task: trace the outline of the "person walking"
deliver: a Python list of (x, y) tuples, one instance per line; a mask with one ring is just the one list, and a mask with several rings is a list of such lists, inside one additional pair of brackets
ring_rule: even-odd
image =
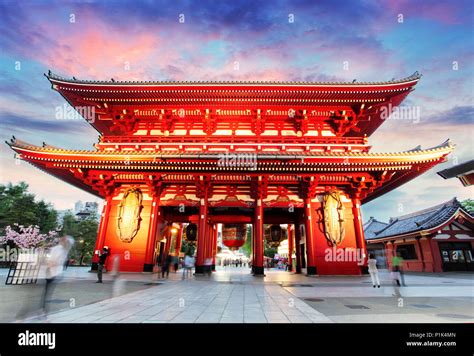
[(41, 303), (41, 308), (45, 314), (49, 311), (46, 305), (47, 301), (54, 290), (56, 284), (60, 277), (63, 272), (66, 261), (68, 257), (69, 252), (74, 243), (74, 239), (70, 236), (64, 235), (66, 236), (61, 237), (58, 244), (51, 249), (49, 254), (46, 260), (46, 284), (42, 294)]
[(206, 258), (204, 262), (205, 268), (205, 273), (209, 276), (211, 276), (212, 272), (212, 259), (210, 258)]
[(377, 288), (376, 287), (380, 288), (380, 283), (378, 271), (377, 266), (377, 261), (375, 258), (374, 254), (370, 253), (372, 254), (369, 254), (368, 265), (368, 270), (372, 280), (373, 288)]
[(194, 266), (195, 261), (193, 257), (191, 255), (187, 254), (186, 255), (184, 261), (184, 265), (182, 277), (183, 280), (191, 276), (192, 274), (192, 269)]
[(174, 267), (174, 273), (178, 273), (177, 272), (179, 268), (179, 256), (175, 256), (173, 257)]
[(165, 278), (165, 274), (166, 274), (166, 278), (170, 277), (169, 276), (169, 272), (170, 266), (172, 262), (172, 257), (169, 253), (163, 260), (162, 271), (162, 278)]
[(404, 278), (403, 273), (403, 259), (399, 251), (398, 253), (397, 251), (396, 256), (393, 257), (392, 262), (392, 269), (394, 273), (394, 278), (397, 284), (397, 286), (405, 286)]
[(109, 250), (108, 246), (104, 246), (101, 252), (99, 252), (99, 256), (98, 269), (97, 275), (98, 281), (95, 283), (103, 283), (102, 280), (104, 267), (106, 263), (107, 259), (110, 254), (110, 250)]

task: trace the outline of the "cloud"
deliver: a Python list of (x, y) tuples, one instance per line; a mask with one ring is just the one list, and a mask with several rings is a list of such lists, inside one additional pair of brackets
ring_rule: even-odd
[[(399, 151), (412, 148), (420, 144), (424, 147), (435, 146), (449, 137), (458, 145), (453, 157), (460, 161), (472, 157), (472, 89), (473, 63), (471, 18), (467, 15), (472, 8), (472, 2), (464, 1), (434, 3), (408, 0), (351, 2), (342, 0), (256, 1), (135, 1), (131, 7), (129, 1), (64, 2), (57, 0), (45, 5), (40, 2), (0, 2), (0, 45), (4, 56), (0, 63), (0, 105), (1, 135), (17, 134), (18, 138), (70, 148), (88, 147), (97, 141), (97, 134), (86, 122), (68, 122), (53, 120), (54, 108), (65, 103), (61, 96), (51, 90), (42, 73), (50, 69), (65, 76), (86, 79), (161, 80), (279, 80), (299, 81), (385, 80), (410, 74), (419, 69), (425, 75), (404, 104), (421, 107), (422, 118), (419, 124), (388, 119), (369, 139), (374, 151)], [(397, 201), (403, 201), (407, 210), (430, 204), (442, 194), (446, 200), (462, 189), (452, 182), (442, 181), (431, 173), (422, 176), (379, 199), (368, 204), (368, 210), (397, 216)], [(39, 183), (52, 186), (56, 180), (32, 168), (22, 172), (38, 183), (36, 190), (42, 195)], [(64, 192), (50, 191), (50, 199), (62, 205), (66, 195), (71, 202), (78, 190), (65, 185)], [(4, 144), (0, 150), (0, 159), (11, 153)], [(12, 70), (15, 61), (22, 61), (22, 71)], [(404, 23), (400, 24), (396, 19), (399, 13), (404, 14)], [(11, 168), (12, 161), (2, 161), (2, 167)], [(453, 61), (459, 62), (459, 70), (452, 70)], [(18, 180), (19, 176), (11, 174), (4, 178)], [(343, 68), (343, 61), (348, 61), (349, 71)], [(180, 13), (184, 15), (184, 23), (179, 22)], [(294, 22), (289, 21), (289, 15), (294, 15)], [(76, 22), (70, 22), (72, 14)]]
[(443, 111), (429, 116), (422, 120), (428, 123), (433, 124), (437, 124), (462, 125), (474, 125), (474, 106), (457, 106), (447, 110)]
[(71, 121), (61, 120), (37, 120), (32, 118), (20, 116), (10, 113), (0, 113), (0, 118), (2, 130), (8, 131), (13, 133), (32, 132), (36, 132), (41, 131), (45, 132), (66, 133), (73, 133), (77, 134), (77, 125), (74, 125)]

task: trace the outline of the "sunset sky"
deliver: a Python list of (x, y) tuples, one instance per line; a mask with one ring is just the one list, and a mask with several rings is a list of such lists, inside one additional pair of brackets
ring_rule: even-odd
[(405, 77), (418, 70), (424, 76), (404, 104), (420, 107), (420, 122), (388, 119), (369, 139), (373, 152), (409, 150), (420, 144), (423, 148), (435, 146), (450, 138), (457, 146), (449, 161), (395, 190), (363, 206), (363, 221), (373, 216), (381, 220), (431, 206), (456, 197), (463, 199), (474, 196), (472, 188), (464, 188), (457, 179), (444, 180), (435, 172), (473, 158), (474, 76), (474, 58), (473, 1), (333, 1), (149, 1), (53, 2), (0, 0), (0, 139), (0, 183), (26, 181), (37, 197), (50, 202), (58, 209), (72, 208), (75, 201), (98, 201), (98, 199), (25, 163), (15, 164), (12, 150), (3, 142), (12, 136), (36, 144), (46, 143), (68, 149), (91, 149), (98, 139), (98, 133), (84, 121), (63, 121), (55, 119), (55, 108), (64, 104), (64, 99), (52, 89), (43, 74), (49, 70), (64, 76), (85, 79), (148, 80), (275, 80), (300, 81), (335, 80), (381, 81)]

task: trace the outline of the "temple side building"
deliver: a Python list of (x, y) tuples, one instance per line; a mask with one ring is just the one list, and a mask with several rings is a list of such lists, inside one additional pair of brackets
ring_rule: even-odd
[(365, 235), (368, 251), (375, 254), (382, 267), (391, 268), (392, 258), (399, 252), (404, 260), (403, 266), (406, 271), (421, 272), (466, 271), (474, 271), (474, 218), (461, 204), (457, 199), (453, 198), (449, 201), (420, 211), (390, 219), (388, 223), (381, 222), (372, 217), (364, 226)]

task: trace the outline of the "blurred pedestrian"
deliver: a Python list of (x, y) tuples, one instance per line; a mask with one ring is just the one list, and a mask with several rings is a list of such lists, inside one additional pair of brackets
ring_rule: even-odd
[(212, 274), (212, 259), (210, 258), (206, 258), (204, 262), (205, 270), (204, 272), (209, 276)]
[(174, 272), (176, 273), (178, 271), (179, 267), (179, 258), (178, 256), (174, 256), (173, 258), (174, 264)]
[(47, 257), (46, 262), (46, 284), (42, 294), (41, 303), (41, 307), (44, 312), (47, 313), (48, 309), (46, 305), (47, 301), (54, 290), (56, 284), (60, 277), (63, 272), (65, 264), (67, 260), (69, 252), (74, 243), (74, 239), (70, 236), (67, 235), (60, 238), (58, 244), (51, 249)]
[(192, 274), (192, 268), (194, 267), (195, 261), (193, 257), (189, 254), (186, 254), (185, 258), (184, 259), (184, 265), (182, 278), (183, 280), (191, 276)]
[(172, 262), (172, 257), (169, 253), (163, 260), (162, 269), (161, 274), (162, 272), (162, 278), (165, 278), (165, 274), (167, 279), (169, 276), (169, 269)]
[(126, 283), (125, 279), (121, 278), (120, 275), (119, 271), (120, 267), (120, 257), (119, 255), (115, 255), (112, 259), (112, 264), (111, 273), (113, 282), (112, 295), (114, 298), (117, 297), (122, 294)]
[(368, 270), (372, 280), (373, 288), (377, 288), (376, 287), (380, 288), (380, 283), (378, 271), (377, 266), (377, 261), (375, 258), (374, 254), (370, 253), (372, 254), (369, 254), (368, 265)]
[(394, 274), (394, 278), (397, 284), (397, 286), (401, 286), (399, 285), (405, 286), (404, 278), (403, 273), (403, 259), (399, 251), (398, 253), (397, 251), (396, 256), (393, 257), (392, 262), (392, 270)]

